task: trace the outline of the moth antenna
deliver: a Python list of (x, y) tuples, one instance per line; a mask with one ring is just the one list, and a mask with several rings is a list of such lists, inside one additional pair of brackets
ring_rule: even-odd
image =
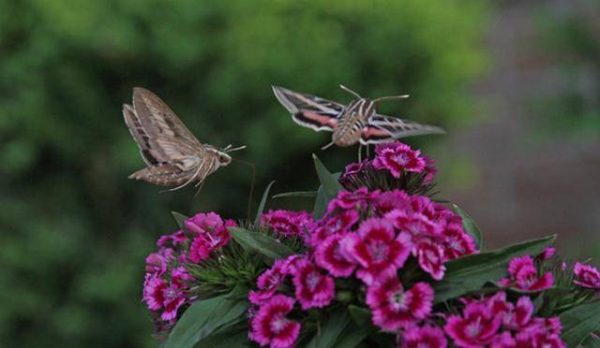
[(410, 97), (410, 95), (406, 94), (405, 95), (387, 96), (377, 98), (373, 100), (371, 100), (375, 103), (380, 102), (378, 101), (397, 99), (406, 99)]
[(245, 145), (240, 145), (242, 146), (233, 147), (231, 144), (222, 150), (225, 152), (233, 152), (245, 149), (248, 147)]
[(252, 169), (252, 177), (248, 200), (247, 217), (248, 221), (251, 221), (251, 211), (253, 196), (255, 184), (256, 176), (256, 169), (254, 164), (250, 162), (245, 161), (233, 158), (231, 160), (236, 161), (248, 166)]
[(329, 143), (322, 147), (321, 150), (325, 150), (335, 144), (334, 143), (333, 141)]
[(362, 99), (362, 97), (356, 92), (345, 86), (340, 84), (340, 88), (349, 93), (353, 95), (359, 99)]
[(200, 181), (199, 183), (194, 186), (198, 187), (197, 191), (196, 192), (193, 197), (193, 199), (195, 199), (203, 188), (205, 181)]

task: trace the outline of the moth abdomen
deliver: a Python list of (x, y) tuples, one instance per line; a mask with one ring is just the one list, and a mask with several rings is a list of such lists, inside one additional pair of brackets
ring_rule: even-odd
[(163, 186), (169, 186), (180, 185), (189, 179), (191, 173), (182, 171), (175, 166), (168, 164), (159, 164), (161, 165), (152, 166), (139, 170), (130, 175), (129, 178), (132, 179), (145, 181), (152, 184)]

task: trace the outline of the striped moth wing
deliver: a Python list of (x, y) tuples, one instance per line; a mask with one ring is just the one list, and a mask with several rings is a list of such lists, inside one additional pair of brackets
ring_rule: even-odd
[(278, 100), (292, 115), (293, 120), (300, 125), (318, 131), (326, 130), (331, 132), (336, 127), (339, 117), (344, 110), (344, 106), (338, 103), (315, 96), (296, 92), (282, 87), (273, 86), (273, 92)]
[(144, 88), (136, 87), (133, 92), (133, 105), (123, 104), (123, 116), (132, 136), (138, 145), (142, 157), (147, 167), (132, 174), (130, 178), (146, 181), (153, 184), (168, 186), (178, 185), (202, 179), (216, 169), (217, 164), (205, 149), (205, 145), (201, 144), (176, 115), (159, 97)]
[(441, 134), (446, 133), (442, 128), (430, 125), (426, 125), (411, 121), (383, 115), (379, 114), (376, 114), (368, 120), (367, 126), (364, 127), (361, 133), (360, 143), (363, 145), (385, 143), (401, 138), (411, 136), (431, 134)]

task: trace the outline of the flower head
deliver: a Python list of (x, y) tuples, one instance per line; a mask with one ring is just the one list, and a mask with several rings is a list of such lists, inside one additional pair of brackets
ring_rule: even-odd
[(398, 142), (386, 144), (377, 145), (376, 150), (376, 156), (373, 162), (374, 168), (387, 170), (394, 178), (399, 178), (402, 171), (421, 173), (425, 168), (425, 160), (420, 155), (420, 150), (412, 150), (408, 145)]
[(321, 243), (316, 246), (315, 256), (315, 260), (318, 265), (328, 271), (332, 275), (336, 277), (347, 277), (351, 275), (357, 266), (350, 257), (348, 257), (344, 251), (341, 243), (344, 236), (341, 234), (335, 234), (328, 237)]
[(419, 320), (425, 319), (431, 312), (434, 293), (430, 285), (424, 282), (418, 282), (412, 288), (405, 290), (395, 274), (390, 272), (376, 282), (369, 286), (367, 290), (367, 302), (372, 312), (372, 317), (373, 323), (382, 329), (388, 331), (395, 331), (401, 328), (406, 328), (414, 324)]
[(509, 278), (500, 279), (499, 284), (502, 286), (513, 286), (518, 289), (529, 291), (541, 291), (552, 287), (554, 282), (554, 278), (551, 272), (547, 272), (540, 276), (539, 275), (533, 259), (531, 256), (526, 255), (514, 258), (509, 262), (508, 268)]
[(576, 262), (573, 269), (575, 277), (574, 283), (582, 287), (600, 290), (600, 273), (597, 268), (591, 265), (587, 265), (579, 262)]
[(262, 346), (269, 346), (273, 348), (284, 348), (293, 347), (298, 337), (301, 328), (301, 324), (286, 317), (292, 310), (295, 302), (292, 298), (282, 295), (275, 295), (267, 302), (260, 306), (256, 314), (252, 317), (250, 325), (250, 339), (256, 342)]
[(453, 339), (455, 344), (459, 347), (466, 348), (475, 348), (484, 346), (492, 342), (502, 322), (502, 316), (495, 316), (487, 305), (483, 303), (474, 302), (466, 305), (462, 316), (454, 315), (450, 315), (444, 328), (445, 332)]
[(356, 275), (368, 285), (381, 274), (390, 271), (395, 271), (403, 266), (409, 255), (412, 245), (410, 236), (406, 233), (395, 234), (392, 224), (388, 220), (377, 218), (371, 218), (362, 223), (357, 233), (347, 235), (343, 242), (345, 251), (361, 268)]
[(270, 210), (269, 212), (262, 215), (261, 220), (262, 225), (270, 226), (274, 231), (286, 237), (303, 236), (307, 230), (311, 227), (314, 222), (311, 215), (308, 213), (303, 211), (299, 212), (284, 210)]
[(401, 348), (447, 348), (447, 340), (443, 331), (439, 328), (429, 325), (424, 327), (415, 326), (411, 326), (404, 331), (401, 335)]
[(300, 259), (295, 264), (295, 268), (293, 272), (293, 283), (295, 287), (295, 295), (304, 310), (311, 308), (320, 308), (329, 305), (333, 299), (335, 294), (335, 290), (334, 281), (332, 277), (323, 274), (319, 268), (313, 263), (305, 259)]

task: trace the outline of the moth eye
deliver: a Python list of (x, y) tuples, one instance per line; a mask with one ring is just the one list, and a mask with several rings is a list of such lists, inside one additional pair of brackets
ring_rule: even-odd
[(222, 154), (221, 153), (219, 157), (219, 161), (222, 165), (226, 165), (230, 163), (231, 161), (231, 157), (228, 155)]

